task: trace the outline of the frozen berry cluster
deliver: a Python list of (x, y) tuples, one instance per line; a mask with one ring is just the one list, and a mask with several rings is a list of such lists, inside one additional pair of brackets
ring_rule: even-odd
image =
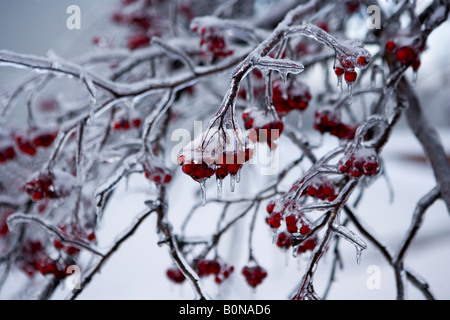
[(236, 135), (232, 132), (228, 132), (224, 135), (220, 134), (221, 131), (214, 131), (219, 134), (212, 134), (204, 140), (209, 142), (204, 144), (201, 138), (191, 142), (181, 150), (178, 159), (178, 163), (181, 167), (183, 172), (188, 175), (197, 182), (201, 182), (215, 175), (217, 179), (221, 180), (230, 175), (234, 176), (242, 169), (243, 165), (251, 159), (254, 155), (254, 146), (245, 135), (241, 134)]
[(45, 199), (56, 199), (69, 196), (74, 185), (75, 179), (72, 175), (66, 172), (59, 170), (55, 170), (51, 171), (43, 171), (38, 173), (25, 183), (23, 189), (29, 196), (33, 201), (37, 201)]
[(255, 288), (260, 285), (267, 276), (267, 271), (263, 268), (261, 266), (255, 265), (257, 266), (245, 266), (242, 270), (242, 274), (245, 278), (246, 281), (250, 287)]
[(215, 283), (220, 284), (225, 280), (228, 279), (233, 272), (234, 271), (234, 267), (218, 260), (219, 259), (210, 260), (204, 259), (199, 261), (197, 265), (197, 272), (199, 277), (213, 276)]
[(246, 109), (242, 115), (244, 123), (245, 129), (249, 131), (248, 135), (250, 140), (255, 143), (258, 142), (266, 142), (270, 149), (276, 149), (278, 145), (277, 143), (279, 138), (283, 131), (284, 125), (280, 118), (269, 111), (254, 109)]
[(377, 154), (374, 149), (370, 148), (359, 148), (347, 154), (340, 160), (338, 164), (338, 168), (340, 172), (345, 174), (350, 177), (355, 178), (359, 178), (363, 176), (370, 177), (374, 176), (378, 174), (380, 170), (380, 166)]
[(315, 116), (314, 129), (318, 130), (321, 134), (328, 133), (340, 139), (349, 140), (354, 139), (357, 128), (357, 125), (347, 124), (342, 122), (340, 114), (337, 110), (329, 107), (323, 107), (315, 112)]
[(285, 82), (278, 80), (273, 82), (273, 103), (276, 110), (279, 115), (282, 116), (287, 114), (293, 110), (302, 111), (306, 110), (311, 99), (312, 98), (310, 92), (309, 87), (305, 84), (299, 81), (293, 81)]
[[(96, 238), (95, 232), (91, 230), (89, 232), (78, 226), (73, 224), (60, 224), (58, 227), (59, 231), (64, 237), (69, 239), (78, 241), (87, 244), (95, 242)], [(70, 244), (64, 243), (57, 239), (56, 238), (53, 242), (54, 247), (58, 250), (64, 252), (69, 255), (76, 255), (80, 252), (80, 248)]]

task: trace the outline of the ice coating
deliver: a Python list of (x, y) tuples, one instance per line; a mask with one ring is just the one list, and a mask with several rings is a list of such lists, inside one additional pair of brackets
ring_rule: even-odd
[[(184, 160), (183, 161), (184, 164), (198, 164), (205, 163), (210, 166), (217, 164), (221, 164), (226, 158), (227, 165), (231, 161), (238, 160), (234, 163), (241, 164), (245, 163), (246, 155), (246, 149), (254, 151), (255, 147), (242, 131), (235, 132), (234, 130), (230, 129), (221, 130), (217, 129), (214, 129), (209, 131), (205, 138), (203, 135), (199, 136), (184, 147), (183, 147), (178, 156), (183, 156)], [(220, 158), (225, 155), (225, 159)]]

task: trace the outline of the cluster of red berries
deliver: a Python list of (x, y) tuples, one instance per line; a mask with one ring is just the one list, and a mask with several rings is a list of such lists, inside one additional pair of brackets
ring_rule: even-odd
[[(147, 10), (145, 3), (144, 7), (139, 10), (135, 10), (130, 13), (116, 12), (113, 13), (111, 18), (114, 23), (118, 25), (129, 27), (134, 32), (130, 34), (127, 39), (127, 47), (131, 50), (149, 46), (152, 36), (159, 36), (160, 32), (159, 28), (160, 24), (157, 16), (153, 14), (151, 10)], [(97, 42), (98, 36), (94, 40), (94, 45)]]
[(322, 177), (317, 177), (312, 180), (308, 186), (305, 191), (308, 196), (322, 200), (333, 201), (338, 197), (336, 192), (334, 183), (332, 181)]
[(273, 200), (268, 203), (266, 209), (269, 215), (266, 219), (266, 223), (273, 229), (279, 229), (284, 219), (287, 231), (292, 234), (299, 233), (303, 235), (311, 232), (310, 224), (304, 216), (292, 205), (287, 202), (281, 204)]
[(294, 234), (300, 233), (302, 236), (311, 232), (310, 226), (307, 223), (302, 217), (301, 215), (295, 214), (290, 214), (285, 217), (286, 228), (289, 233)]
[(63, 279), (67, 276), (67, 272), (66, 272), (68, 265), (62, 265), (59, 261), (51, 259), (46, 252), (44, 247), (38, 239), (33, 241), (29, 240), (24, 243), (21, 247), (20, 256), (16, 261), (18, 267), (30, 277), (32, 277), (38, 272), (44, 275), (51, 274), (58, 279)]
[(354, 178), (358, 178), (362, 176), (367, 176), (369, 177), (378, 174), (380, 167), (378, 160), (378, 157), (374, 149), (368, 148), (359, 148), (350, 153), (347, 154), (339, 161), (338, 166), (339, 171), (349, 176)]
[(42, 200), (46, 198), (51, 199), (55, 199), (68, 196), (69, 195), (74, 183), (74, 177), (68, 173), (58, 170), (56, 170), (51, 172), (49, 171), (40, 172), (28, 181), (25, 184), (23, 188), (33, 201), (37, 201)]
[(257, 266), (246, 266), (242, 269), (242, 273), (245, 278), (245, 279), (249, 286), (253, 288), (255, 288), (262, 283), (263, 280), (267, 277), (267, 273), (265, 269), (260, 266), (256, 265)]
[(151, 37), (145, 33), (137, 33), (129, 36), (128, 35), (127, 42), (127, 47), (131, 50), (135, 50), (139, 48), (146, 47), (150, 45)]
[(339, 112), (332, 108), (327, 107), (323, 107), (315, 112), (315, 116), (314, 129), (318, 130), (322, 134), (327, 132), (336, 137), (342, 139), (350, 140), (354, 138), (357, 129), (357, 125), (346, 124), (342, 122)]
[(37, 148), (47, 148), (52, 145), (58, 133), (58, 129), (52, 128), (34, 128), (21, 132), (17, 132), (14, 134), (14, 138), (18, 147), (20, 151), (30, 156), (34, 156), (37, 152)]
[(172, 180), (172, 176), (169, 171), (169, 170), (163, 167), (149, 166), (144, 165), (144, 169), (145, 177), (150, 180), (159, 185), (164, 184), (169, 184)]
[(284, 125), (282, 121), (275, 115), (269, 111), (254, 109), (250, 109), (245, 111), (242, 115), (243, 120), (244, 124), (246, 130), (250, 130), (248, 134), (249, 139), (254, 143), (259, 142), (266, 142), (270, 149), (276, 149), (278, 145), (277, 142), (284, 129)]
[(356, 81), (358, 75), (354, 68), (363, 69), (367, 67), (370, 61), (370, 53), (364, 52), (359, 55), (355, 56), (351, 55), (345, 55), (345, 54), (337, 56), (335, 63), (334, 69), (335, 73), (338, 77), (344, 76), (345, 81), (350, 84)]
[(180, 284), (184, 282), (186, 278), (185, 278), (184, 274), (180, 271), (178, 267), (174, 266), (176, 267), (174, 267), (167, 269), (166, 274), (167, 277), (173, 282), (177, 284)]
[(421, 64), (420, 58), (419, 56), (420, 52), (424, 51), (425, 47), (423, 46), (418, 49), (411, 45), (402, 45), (393, 41), (394, 40), (390, 40), (386, 42), (385, 47), (386, 51), (394, 54), (397, 61), (402, 65), (411, 65), (414, 71), (418, 70)]
[[(61, 233), (66, 237), (72, 240), (76, 240), (77, 241), (86, 243), (88, 242), (93, 243), (96, 239), (96, 234), (92, 231), (88, 233), (83, 229), (78, 226), (72, 224), (70, 225), (61, 224), (58, 227)], [(56, 238), (53, 242), (54, 247), (59, 251), (63, 251), (69, 255), (75, 255), (80, 252), (80, 248), (74, 246), (69, 244), (64, 244), (58, 240)]]
[(300, 254), (304, 253), (308, 251), (313, 251), (317, 245), (318, 243), (318, 239), (315, 235), (314, 237), (311, 237), (299, 244), (297, 249), (297, 253)]
[(130, 117), (126, 114), (120, 114), (116, 116), (115, 116), (113, 120), (111, 125), (112, 129), (116, 131), (121, 130), (128, 130), (132, 128), (137, 128), (141, 126), (142, 122), (141, 118), (137, 116), (133, 117)]
[(253, 149), (247, 148), (245, 151), (245, 155), (243, 159), (236, 153), (232, 154), (232, 156), (225, 154), (219, 157), (215, 164), (211, 165), (205, 162), (197, 163), (189, 163), (185, 160), (185, 156), (181, 155), (178, 158), (178, 164), (182, 166), (182, 171), (196, 181), (202, 181), (203, 179), (207, 179), (216, 174), (216, 178), (222, 180), (229, 175), (236, 175), (243, 166), (242, 161), (247, 162), (252, 158), (253, 154)]
[(280, 116), (284, 115), (288, 113), (293, 110), (303, 111), (307, 108), (309, 103), (311, 99), (311, 96), (308, 85), (298, 81), (293, 81), (288, 83), (281, 81), (274, 81), (273, 86), (273, 103), (276, 110)]
[(278, 232), (276, 243), (277, 247), (282, 248), (280, 249), (286, 250), (290, 248), (291, 246), (291, 234), (287, 232), (280, 232), (279, 234)]
[(10, 135), (1, 131), (0, 132), (0, 164), (2, 164), (14, 159), (16, 155), (15, 149), (14, 148), (14, 144), (13, 140)]
[(201, 36), (199, 43), (203, 50), (203, 56), (208, 57), (210, 56), (214, 58), (223, 58), (233, 54), (234, 52), (233, 50), (228, 48), (225, 37), (214, 27), (202, 27), (192, 26), (191, 29), (194, 33), (199, 33)]
[(180, 166), (182, 166), (182, 171), (196, 181), (200, 182), (215, 175), (217, 179), (221, 180), (230, 175), (235, 176), (243, 166), (243, 164), (249, 161), (254, 155), (254, 149), (248, 138), (243, 135), (239, 135), (239, 141), (232, 133), (223, 138), (228, 143), (225, 145), (220, 145), (217, 141), (222, 139), (222, 135), (217, 135), (218, 137), (211, 136), (219, 140), (210, 141), (207, 146), (203, 149), (201, 140), (195, 140), (182, 149), (177, 161)]
[(217, 260), (209, 260), (205, 259), (198, 262), (197, 267), (197, 273), (199, 277), (206, 277), (211, 275), (215, 277), (214, 278), (215, 283), (220, 284), (225, 280), (229, 278), (229, 276), (234, 272), (234, 267), (225, 263), (221, 263)]
[[(318, 243), (318, 240), (316, 236), (313, 236), (300, 243), (296, 249), (296, 252), (299, 254), (305, 253), (305, 252), (314, 250)], [(291, 240), (292, 236), (290, 233), (286, 232), (280, 232), (277, 237), (276, 245), (280, 248), (280, 249), (285, 250), (289, 249), (292, 245), (292, 244)]]
[(39, 271), (42, 275), (46, 275), (51, 274), (56, 278), (60, 280), (65, 279), (68, 275), (67, 269), (70, 265), (65, 265), (56, 260), (52, 259), (48, 257), (43, 259), (38, 260), (37, 264), (39, 269)]

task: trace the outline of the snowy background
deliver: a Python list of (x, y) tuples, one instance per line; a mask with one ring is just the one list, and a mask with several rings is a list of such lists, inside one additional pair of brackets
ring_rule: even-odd
[[(25, 53), (45, 56), (50, 48), (59, 56), (69, 59), (92, 49), (92, 36), (103, 29), (113, 27), (109, 21), (111, 0), (84, 1), (48, 0), (10, 1), (0, 0), (0, 48)], [(425, 161), (421, 147), (403, 123), (397, 128), (382, 154), (394, 194), (392, 203), (386, 180), (382, 177), (374, 183), (357, 211), (362, 220), (394, 253), (408, 228), (417, 200), (434, 187), (435, 183), (431, 169)], [(81, 294), (79, 299), (192, 299), (193, 293), (187, 282), (180, 286), (169, 283), (165, 276), (165, 270), (173, 264), (165, 246), (159, 247), (154, 217), (149, 217), (132, 238), (127, 241)], [(211, 297), (223, 299), (287, 299), (300, 280), (307, 260), (303, 257), (294, 259), (289, 252), (280, 252), (272, 242), (272, 235), (260, 214), (254, 234), (254, 250), (260, 264), (269, 271), (269, 275), (255, 291), (247, 286), (240, 271), (247, 258), (247, 232), (251, 216), (250, 214), (222, 240), (220, 255), (237, 269), (230, 279), (218, 287), (209, 278), (202, 280)], [(450, 216), (442, 202), (438, 200), (427, 212), (424, 224), (406, 258), (406, 265), (429, 282), (433, 294), (439, 299), (450, 299)], [(450, 154), (450, 115), (448, 105), (449, 98), (450, 62), (448, 58), (450, 45), (450, 25), (448, 21), (429, 38), (429, 49), (423, 56), (416, 88), (429, 120), (436, 124), (446, 149)], [(334, 299), (396, 299), (394, 272), (371, 244), (363, 253), (361, 263), (357, 265), (354, 247), (344, 241), (341, 245), (345, 270), (339, 270), (329, 298)], [(105, 250), (130, 225), (141, 208), (148, 192), (148, 184), (139, 178), (132, 178), (128, 183), (119, 185), (120, 196), (113, 199), (106, 211), (98, 232), (99, 250)], [(176, 225), (183, 220), (188, 208), (199, 201), (199, 186), (186, 176), (178, 174), (169, 189), (170, 212), (169, 217)], [(199, 211), (188, 231), (200, 233), (210, 231), (220, 213), (211, 206)], [(66, 25), (66, 7), (72, 4), (80, 5), (82, 15), (82, 30), (67, 30)], [(28, 72), (7, 67), (0, 67), (0, 87), (12, 85)], [(320, 296), (328, 279), (331, 256), (324, 256), (315, 279), (315, 286)], [(368, 267), (374, 265), (380, 268), (381, 289), (370, 290), (367, 285)], [(257, 176), (255, 168), (245, 168), (241, 181), (254, 178), (256, 186), (269, 182), (270, 177)], [(298, 155), (291, 153), (288, 139), (282, 139), (280, 143), (280, 158), (286, 163)], [(1, 292), (0, 298), (5, 298), (21, 288), (10, 286)], [(420, 292), (408, 285), (408, 298), (422, 298)], [(56, 291), (54, 299), (64, 299), (69, 292), (67, 287)], [(237, 185), (236, 194), (252, 193), (242, 183)], [(208, 186), (208, 198), (215, 197), (215, 185), (211, 182)], [(224, 198), (233, 197), (224, 186)], [(336, 141), (327, 139), (324, 147)]]

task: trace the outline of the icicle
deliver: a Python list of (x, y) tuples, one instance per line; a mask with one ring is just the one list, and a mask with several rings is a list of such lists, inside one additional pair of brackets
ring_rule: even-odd
[(362, 248), (358, 246), (356, 246), (356, 260), (357, 264), (360, 264), (361, 260), (362, 250)]
[(347, 228), (343, 226), (338, 226), (334, 227), (334, 232), (335, 230), (336, 234), (342, 237), (353, 244), (355, 246), (356, 250), (356, 262), (359, 264), (361, 260), (362, 249), (363, 250), (367, 248), (367, 247), (366, 243), (358, 236), (352, 232), (352, 231)]
[(235, 188), (236, 180), (236, 175), (232, 174), (230, 176), (230, 191), (233, 192), (234, 192)]
[(241, 170), (239, 170), (236, 175), (236, 183), (239, 183), (241, 178)]
[(338, 76), (337, 79), (338, 77), (337, 86), (338, 90), (342, 91), (340, 92), (343, 93), (343, 87), (342, 80), (342, 76)]
[(411, 83), (412, 87), (415, 87), (417, 83), (418, 75), (418, 71), (414, 70), (413, 73), (413, 75)]
[(352, 83), (348, 83), (348, 94), (350, 97), (351, 100), (353, 94), (353, 90), (354, 84)]
[(217, 185), (217, 199), (219, 199), (219, 201), (222, 197), (222, 181), (224, 180), (216, 178), (218, 179), (216, 179)]
[(297, 258), (298, 254), (298, 247), (296, 246), (297, 247), (292, 247), (292, 256), (293, 258)]
[(90, 96), (89, 117), (87, 120), (87, 125), (92, 125), (94, 119), (95, 107), (97, 100), (97, 92), (94, 84), (93, 83), (92, 79), (85, 74), (86, 73), (81, 73), (80, 76), (80, 80), (85, 84)]
[(201, 204), (203, 207), (206, 203), (206, 189), (205, 180), (204, 180), (200, 182), (201, 192), (202, 201)]
[(284, 70), (279, 70), (280, 77), (281, 81), (285, 84), (287, 82), (287, 78), (288, 72)]

